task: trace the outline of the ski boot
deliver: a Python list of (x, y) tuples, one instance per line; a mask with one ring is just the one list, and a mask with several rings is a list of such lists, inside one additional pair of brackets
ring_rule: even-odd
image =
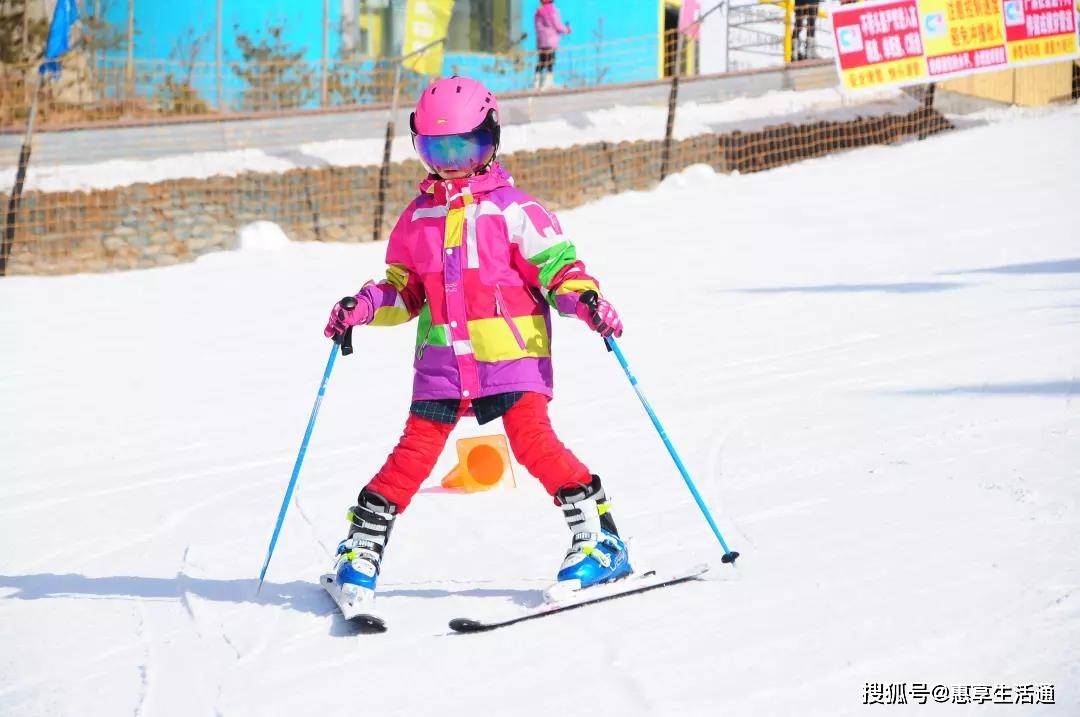
[(324, 587), (331, 593), (347, 619), (372, 609), (374, 605), (374, 593), (383, 555), (396, 515), (396, 506), (378, 494), (365, 488), (358, 497), (358, 504), (350, 509), (348, 516), (350, 523), (347, 537), (338, 544), (333, 573), (323, 576)]
[(626, 545), (619, 536), (610, 510), (610, 506), (598, 476), (594, 475), (588, 485), (563, 488), (556, 495), (556, 499), (573, 534), (572, 543), (558, 572), (556, 585), (549, 593), (549, 598), (557, 599), (569, 591), (579, 590), (627, 576), (632, 572)]

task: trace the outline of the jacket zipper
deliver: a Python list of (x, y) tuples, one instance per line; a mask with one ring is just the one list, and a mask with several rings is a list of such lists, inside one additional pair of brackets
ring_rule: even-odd
[(429, 323), (425, 336), (421, 344), (418, 348), (416, 352), (416, 358), (418, 361), (421, 360), (425, 349), (429, 342), (431, 330), (432, 330), (432, 324)]
[(511, 331), (520, 349), (525, 350), (526, 344), (518, 328), (509, 315), (502, 310), (502, 299), (500, 286), (497, 284), (495, 287), (495, 305), (496, 315), (501, 315)]

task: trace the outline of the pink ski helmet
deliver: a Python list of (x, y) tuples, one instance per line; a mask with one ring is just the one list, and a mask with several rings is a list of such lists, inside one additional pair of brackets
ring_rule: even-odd
[(455, 76), (435, 81), (424, 90), (410, 119), (414, 147), (427, 169), (434, 174), (462, 171), (475, 172), (484, 170), (494, 158), (499, 146), (500, 132), (497, 99), (483, 84), (471, 78)]

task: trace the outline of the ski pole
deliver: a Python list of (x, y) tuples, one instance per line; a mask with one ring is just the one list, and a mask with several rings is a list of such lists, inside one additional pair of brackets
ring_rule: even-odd
[[(259, 594), (284, 521), (288, 506), (292, 497), (313, 430), (314, 426), (336, 358), (339, 345), (342, 356), (346, 356), (352, 353), (352, 326), (343, 335), (334, 338), (335, 345), (332, 347), (315, 401), (285, 495), (279, 511), (266, 556), (259, 575), (259, 580), (256, 594)], [(355, 307), (357, 300), (353, 297), (344, 297), (341, 302), (344, 309), (351, 309)]]
[[(614, 337), (608, 336), (603, 338), (609, 351), (614, 353), (678, 469), (694, 499), (724, 551), (721, 563), (734, 563), (739, 556), (738, 552), (730, 550), (705, 503), (660, 421), (642, 391)], [(593, 291), (588, 291), (581, 295), (581, 301), (594, 311), (598, 309), (598, 294)]]

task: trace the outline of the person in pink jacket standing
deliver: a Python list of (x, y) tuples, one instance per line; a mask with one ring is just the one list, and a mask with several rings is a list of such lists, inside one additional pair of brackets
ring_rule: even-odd
[[(501, 417), (514, 457), (541, 482), (563, 512), (573, 538), (556, 578), (575, 590), (622, 577), (631, 572), (626, 546), (619, 537), (601, 481), (556, 437), (546, 407), (553, 394), (551, 312), (580, 319), (603, 336), (621, 336), (622, 322), (564, 234), (557, 218), (533, 197), (516, 188), (510, 175), (495, 161), (500, 135), (498, 100), (478, 81), (461, 76), (435, 81), (422, 94), (410, 119), (414, 147), (429, 173), (395, 225), (388, 240), (386, 278), (335, 304), (323, 334), (338, 341), (351, 326), (394, 325), (417, 319), (412, 400), (403, 435), (383, 466), (361, 491), (349, 514), (349, 530), (338, 549), (334, 569), (339, 590), (353, 601), (373, 601), (376, 581), (392, 526), (432, 470), (454, 426), (463, 415), (474, 415), (481, 424)], [(371, 413), (359, 430), (376, 430), (387, 426), (382, 414)]]
[(559, 44), (561, 35), (568, 34), (572, 31), (569, 26), (563, 23), (559, 11), (556, 7), (553, 0), (541, 0), (541, 5), (535, 12), (534, 21), (538, 55), (534, 85), (535, 89), (549, 89), (553, 84), (553, 72), (555, 60), (555, 54)]

